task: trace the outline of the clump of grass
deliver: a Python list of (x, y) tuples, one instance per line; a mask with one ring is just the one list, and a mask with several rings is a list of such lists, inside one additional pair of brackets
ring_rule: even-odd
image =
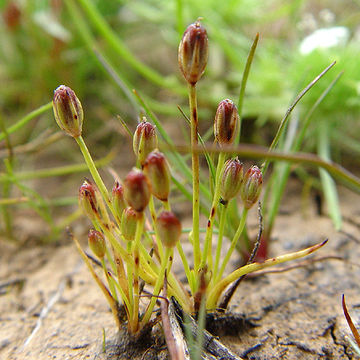
[[(138, 161), (136, 165), (123, 180), (116, 178), (111, 195), (103, 181), (82, 136), (83, 111), (79, 100), (71, 88), (61, 85), (55, 90), (53, 104), (55, 118), (60, 127), (77, 142), (92, 176), (92, 180), (85, 180), (79, 190), (79, 204), (84, 213), (91, 221), (94, 228), (88, 233), (89, 245), (104, 270), (104, 281), (97, 275), (88, 257), (74, 238), (79, 251), (98, 285), (109, 303), (118, 327), (122, 327), (120, 305), (125, 309), (127, 327), (130, 334), (137, 335), (150, 326), (156, 301), (166, 281), (168, 297), (174, 297), (187, 314), (216, 310), (226, 287), (248, 273), (308, 255), (323, 246), (326, 241), (303, 250), (269, 259), (260, 263), (250, 263), (226, 274), (226, 269), (232, 253), (244, 231), (250, 209), (257, 203), (261, 193), (263, 177), (261, 169), (254, 164), (243, 174), (243, 166), (233, 154), (237, 150), (236, 143), (240, 126), (240, 118), (238, 110), (234, 103), (227, 99), (220, 102), (214, 119), (215, 155), (211, 156), (198, 130), (197, 85), (203, 74), (207, 63), (208, 43), (207, 32), (198, 20), (188, 27), (179, 46), (179, 65), (187, 83), (189, 96), (191, 169), (155, 116), (147, 109), (146, 104), (142, 103), (153, 123), (143, 117), (133, 134), (133, 148)], [(181, 221), (172, 210), (173, 202), (170, 189), (175, 186), (192, 200), (192, 225), (189, 231), (182, 230)], [(222, 238), (226, 232), (226, 217), (229, 203), (241, 197), (242, 211), (225, 258), (221, 256)], [(176, 250), (179, 255), (188, 284), (182, 284), (171, 269)], [(144, 285), (151, 295), (144, 309), (140, 305), (140, 298)], [(184, 249), (185, 233), (192, 248), (193, 259), (186, 257)], [(209, 169), (208, 175), (199, 163), (199, 153), (204, 153)], [(182, 172), (191, 182), (191, 186), (179, 180), (177, 171)], [(206, 228), (202, 229), (200, 217), (201, 212), (207, 215)], [(171, 149), (164, 154), (158, 150), (157, 146)], [(205, 179), (210, 175), (209, 188)], [(215, 230), (219, 234), (218, 238), (214, 236)], [(200, 235), (205, 232), (203, 242)], [(157, 132), (162, 136), (158, 139)]]

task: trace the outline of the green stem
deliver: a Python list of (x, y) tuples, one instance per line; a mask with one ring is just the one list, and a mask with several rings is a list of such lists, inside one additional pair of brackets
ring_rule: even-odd
[(204, 268), (206, 264), (206, 260), (208, 259), (208, 266), (210, 271), (214, 270), (213, 269), (212, 258), (211, 250), (212, 252), (212, 244), (213, 226), (217, 208), (219, 203), (220, 197), (220, 190), (221, 180), (223, 165), (225, 161), (226, 155), (225, 153), (221, 152), (219, 156), (216, 173), (215, 188), (212, 205), (210, 213), (207, 224), (207, 229), (205, 237), (204, 249), (202, 255), (201, 263), (200, 268)]
[(241, 217), (239, 225), (233, 238), (229, 249), (224, 259), (215, 283), (217, 283), (221, 278), (232, 253), (235, 248), (237, 242), (240, 237), (242, 232), (244, 229), (248, 212), (248, 208), (244, 208)]
[[(13, 125), (6, 129), (7, 134), (11, 134), (22, 128), (25, 125), (34, 118), (44, 113), (52, 108), (52, 102), (50, 102), (46, 104), (31, 112), (22, 118), (17, 122)], [(5, 132), (1, 132), (0, 135), (0, 141), (1, 141), (6, 137)]]
[(118, 299), (116, 291), (114, 285), (109, 276), (107, 268), (103, 257), (101, 260), (101, 264), (103, 268), (105, 276), (107, 280), (109, 286), (110, 292), (113, 298), (118, 302)]
[(240, 143), (241, 131), (242, 115), (243, 103), (245, 92), (247, 82), (250, 71), (251, 65), (254, 58), (256, 48), (258, 43), (259, 37), (259, 33), (257, 33), (254, 40), (248, 55), (247, 59), (242, 78), (238, 102), (238, 111), (240, 120), (239, 127), (239, 132), (235, 141), (235, 145)]
[(190, 287), (192, 294), (194, 294), (196, 290), (193, 283), (189, 265), (182, 247), (180, 241), (178, 241), (176, 245), (178, 252), (182, 261), (182, 262), (186, 277), (187, 277), (188, 283)]
[(323, 242), (308, 248), (296, 252), (283, 255), (273, 258), (269, 259), (264, 262), (260, 263), (255, 262), (241, 267), (233, 272), (216, 284), (216, 285), (211, 291), (207, 300), (207, 309), (215, 309), (219, 298), (221, 294), (229, 284), (236, 280), (242, 276), (268, 267), (292, 260), (294, 260), (308, 255), (312, 253), (320, 248), (327, 243), (327, 239)]
[[(57, 167), (46, 169), (38, 169), (35, 171), (25, 171), (11, 174), (11, 176), (7, 174), (0, 174), (0, 183), (8, 181), (13, 181), (14, 178), (20, 181), (51, 177), (67, 175), (72, 174), (79, 172), (83, 172), (88, 170), (88, 166), (85, 164), (77, 164), (75, 165), (65, 166), (61, 167)], [(105, 157), (95, 162), (95, 165), (99, 167), (107, 164), (111, 161), (115, 154), (111, 153)]]
[(134, 268), (133, 289), (134, 295), (134, 303), (132, 323), (132, 327), (135, 333), (138, 329), (139, 303), (139, 295), (140, 297), (139, 288), (139, 277), (140, 269), (139, 271), (140, 263), (140, 254), (139, 250), (141, 237), (144, 229), (144, 221), (145, 217), (143, 213), (139, 220), (137, 220), (137, 224), (135, 238), (134, 242), (133, 255), (135, 265)]
[(199, 202), (199, 156), (195, 149), (198, 143), (198, 124), (197, 105), (196, 88), (196, 84), (189, 84), (189, 105), (190, 109), (191, 129), (191, 142), (192, 164), (193, 193), (192, 205), (193, 209), (192, 213), (193, 215), (193, 222), (192, 241), (194, 249), (194, 267), (196, 272), (198, 271), (201, 259), (201, 255), (199, 233), (199, 213), (200, 209)]
[(150, 197), (149, 205), (149, 209), (151, 216), (153, 224), (153, 228), (155, 233), (155, 237), (156, 243), (158, 250), (160, 258), (161, 259), (162, 259), (164, 252), (162, 243), (158, 235), (157, 226), (157, 220), (156, 211), (154, 203), (154, 199), (152, 195)]
[[(321, 181), (327, 205), (327, 209), (337, 231), (341, 230), (342, 224), (342, 219), (339, 202), (338, 195), (335, 183), (333, 179), (325, 169), (319, 169)], [(330, 161), (330, 152), (329, 131), (327, 122), (323, 119), (320, 119), (318, 126), (318, 155), (326, 161)]]
[[(130, 315), (130, 319), (132, 318), (133, 314), (134, 301), (133, 292), (133, 276), (134, 264), (133, 264), (129, 262), (127, 264), (127, 275), (129, 294), (129, 303), (130, 307), (129, 311)], [(127, 251), (129, 255), (130, 257), (132, 253), (132, 242), (130, 241), (128, 241), (127, 246)]]
[(221, 254), (222, 242), (225, 229), (226, 214), (227, 212), (228, 204), (226, 204), (222, 206), (221, 211), (219, 227), (219, 233), (217, 241), (216, 255), (214, 268), (213, 275), (213, 279), (217, 278), (217, 276), (219, 265), (220, 258)]
[(120, 321), (118, 316), (118, 312), (117, 303), (112, 296), (109, 291), (103, 283), (92, 267), (88, 258), (84, 251), (82, 249), (77, 239), (73, 236), (72, 237), (79, 252), (94, 279), (102, 291), (108, 302), (112, 311), (117, 326), (119, 330), (121, 326)]
[(75, 138), (75, 139), (78, 144), (83, 155), (85, 161), (94, 180), (106, 203), (114, 216), (114, 218), (116, 218), (116, 214), (114, 210), (107, 190), (105, 185), (102, 180), (93, 160), (89, 151), (82, 137), (83, 136), (80, 136)]
[(150, 318), (158, 296), (162, 286), (163, 286), (166, 268), (173, 248), (167, 247), (165, 249), (165, 255), (162, 260), (161, 265), (160, 274), (159, 272), (158, 278), (153, 291), (153, 295), (146, 311), (142, 320), (141, 324), (141, 328), (146, 324), (149, 322)]
[[(312, 81), (307, 85), (303, 91), (302, 90), (291, 105), (286, 112), (285, 115), (280, 124), (276, 134), (268, 150), (269, 153), (275, 149), (288, 121), (290, 115), (297, 104), (302, 98), (319, 80), (323, 76), (334, 66), (336, 62), (333, 62), (324, 70)], [(267, 169), (269, 164), (269, 158), (266, 158), (261, 168), (263, 175), (265, 175)]]

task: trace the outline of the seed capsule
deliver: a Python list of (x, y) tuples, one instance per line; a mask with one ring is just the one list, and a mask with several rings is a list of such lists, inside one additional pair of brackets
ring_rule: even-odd
[(98, 190), (94, 184), (86, 179), (79, 189), (79, 197), (78, 195), (79, 206), (83, 212), (90, 220), (94, 220), (100, 218), (100, 212), (98, 204), (98, 196), (99, 198)]
[(193, 85), (196, 84), (201, 77), (207, 64), (208, 54), (208, 40), (207, 33), (204, 27), (198, 21), (188, 26), (188, 27), (184, 33), (178, 49), (178, 61), (180, 69), (187, 82)]
[(124, 189), (122, 185), (117, 181), (116, 181), (113, 187), (112, 192), (112, 202), (114, 209), (115, 212), (119, 220), (120, 220), (124, 209), (126, 208), (126, 204), (124, 196)]
[(129, 172), (124, 181), (124, 196), (127, 203), (136, 211), (141, 212), (146, 208), (150, 199), (150, 188), (148, 180), (142, 171), (134, 169), (130, 172)]
[(148, 155), (144, 164), (143, 170), (145, 174), (148, 178), (151, 184), (151, 191), (153, 195), (162, 201), (167, 201), (169, 195), (170, 189), (170, 184), (171, 178), (169, 166), (165, 157), (161, 152), (155, 150)]
[(93, 229), (91, 229), (88, 234), (88, 243), (90, 248), (95, 255), (100, 259), (104, 258), (106, 250), (106, 246), (105, 239), (102, 233)]
[(53, 102), (53, 106), (54, 116), (57, 123), (59, 127), (63, 130), (69, 135), (75, 138), (81, 136), (83, 119), (84, 118), (83, 111), (81, 104), (74, 91), (70, 88), (64, 85), (60, 85), (54, 92)]
[(262, 174), (259, 168), (254, 165), (245, 173), (242, 185), (240, 192), (243, 203), (245, 208), (250, 209), (257, 201), (260, 195), (262, 187)]
[(164, 211), (157, 217), (157, 226), (159, 237), (165, 247), (174, 247), (180, 238), (182, 229), (181, 224), (179, 220), (175, 215), (175, 214), (170, 211)]
[(121, 221), (121, 230), (122, 234), (127, 241), (133, 241), (135, 238), (136, 230), (137, 226), (137, 222), (143, 214), (136, 211), (132, 208), (128, 207), (123, 211)]
[(229, 159), (225, 162), (220, 187), (220, 194), (223, 202), (226, 203), (237, 195), (240, 190), (242, 184), (243, 176), (243, 164), (236, 158), (234, 159)]
[(133, 149), (135, 154), (141, 165), (143, 165), (149, 153), (158, 147), (158, 143), (155, 126), (148, 122), (144, 117), (144, 121), (140, 122), (137, 127), (134, 134), (133, 139)]
[(237, 108), (231, 100), (225, 99), (219, 103), (215, 117), (214, 126), (214, 135), (217, 142), (221, 145), (228, 145), (232, 144), (235, 138), (239, 128), (239, 116)]

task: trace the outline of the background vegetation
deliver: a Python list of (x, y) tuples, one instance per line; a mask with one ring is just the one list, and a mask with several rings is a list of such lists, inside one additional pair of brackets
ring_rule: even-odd
[[(338, 64), (304, 98), (293, 113), (289, 128), (299, 126), (309, 111), (332, 81), (344, 70), (342, 76), (313, 114), (313, 120), (299, 150), (318, 153), (321, 157), (354, 167), (358, 162), (360, 147), (358, 142), (360, 98), (360, 71), (357, 61), (359, 57), (360, 18), (359, 3), (352, 1), (303, 1), (281, 2), (227, 1), (220, 4), (214, 0), (183, 1), (59, 0), (31, 0), (27, 1), (1, 0), (0, 45), (0, 79), (1, 171), (0, 175), (2, 216), (1, 229), (7, 237), (19, 239), (18, 227), (26, 225), (26, 219), (41, 219), (35, 233), (40, 239), (55, 239), (62, 228), (78, 216), (76, 201), (77, 185), (86, 172), (74, 144), (59, 133), (49, 105), (53, 91), (62, 82), (75, 90), (85, 109), (85, 135), (92, 149), (96, 148), (96, 158), (107, 164), (112, 157), (112, 165), (124, 164), (122, 142), (127, 139), (116, 116), (120, 114), (133, 130), (141, 108), (131, 90), (135, 88), (164, 123), (169, 132), (179, 132), (179, 123), (185, 124), (176, 105), (187, 106), (186, 88), (178, 71), (176, 49), (185, 27), (201, 16), (211, 38), (210, 60), (199, 90), (201, 133), (211, 128), (217, 103), (224, 98), (237, 99), (247, 55), (256, 33), (260, 32), (260, 40), (250, 74), (243, 107), (242, 141), (269, 146), (284, 113), (299, 91), (335, 59)], [(324, 187), (328, 202), (338, 205), (333, 183), (322, 176), (322, 186), (317, 172), (297, 167), (296, 173), (307, 189)], [(329, 29), (342, 26), (344, 31), (335, 45), (327, 47), (326, 35), (316, 42), (312, 51), (304, 49), (304, 39), (319, 29)], [(338, 212), (332, 215), (336, 227), (342, 226)], [(285, 138), (280, 146), (286, 150)]]

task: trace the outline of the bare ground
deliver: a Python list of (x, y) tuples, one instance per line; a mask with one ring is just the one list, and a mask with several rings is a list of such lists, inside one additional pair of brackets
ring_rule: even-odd
[[(267, 274), (245, 280), (240, 286), (230, 305), (231, 312), (243, 315), (252, 325), (244, 327), (233, 324), (226, 319), (219, 320), (219, 334), (222, 342), (245, 359), (357, 359), (346, 337), (351, 335), (341, 310), (341, 294), (345, 293), (349, 310), (356, 324), (360, 321), (360, 290), (359, 286), (360, 272), (360, 228), (349, 221), (345, 221), (343, 233), (335, 232), (330, 221), (325, 217), (318, 216), (310, 209), (306, 217), (301, 213), (298, 201), (290, 197), (277, 221), (270, 255), (277, 255), (297, 250), (329, 238), (328, 244), (317, 253), (315, 257), (339, 257), (316, 262), (285, 272)], [(116, 353), (113, 340), (116, 336), (115, 325), (105, 300), (93, 281), (73, 245), (18, 248), (0, 241), (0, 359), (106, 359), (110, 358), (127, 359), (166, 359), (167, 353), (161, 339), (156, 338), (157, 344), (144, 344), (138, 352), (110, 355)], [(360, 224), (360, 210), (357, 206), (357, 196), (344, 191), (342, 197), (343, 213), (353, 222)], [(103, 341), (107, 344), (103, 354)]]

